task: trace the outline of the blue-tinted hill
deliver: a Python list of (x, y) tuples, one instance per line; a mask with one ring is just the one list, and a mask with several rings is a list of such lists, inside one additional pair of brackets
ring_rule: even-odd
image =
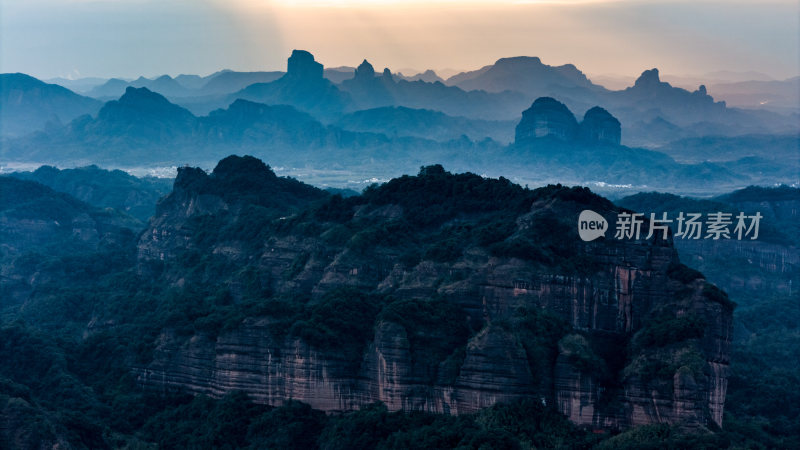
[(49, 123), (55, 127), (65, 124), (83, 114), (95, 114), (103, 104), (99, 101), (79, 95), (59, 85), (45, 83), (33, 77), (20, 73), (0, 74), (0, 136), (19, 136), (43, 129)]

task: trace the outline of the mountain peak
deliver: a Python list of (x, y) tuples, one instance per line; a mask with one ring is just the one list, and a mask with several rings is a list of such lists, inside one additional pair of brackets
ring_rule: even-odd
[(618, 119), (602, 107), (596, 106), (587, 111), (580, 126), (580, 131), (584, 140), (591, 142), (603, 142), (615, 145), (620, 145), (621, 141), (621, 125)]
[(551, 97), (540, 97), (533, 103), (531, 107), (523, 112), (521, 120), (516, 128), (515, 140), (516, 144), (530, 144), (540, 138), (551, 136), (570, 143), (580, 137), (585, 143), (593, 144), (600, 143), (615, 145), (620, 145), (621, 139), (621, 126), (619, 120), (603, 108), (596, 106), (588, 110), (584, 116), (583, 121), (579, 124), (573, 114), (566, 105)]
[(219, 161), (211, 174), (216, 178), (226, 178), (230, 179), (243, 178), (276, 178), (276, 176), (269, 166), (259, 159), (248, 155), (243, 156), (231, 155)]
[(25, 74), (19, 73), (0, 74), (0, 134), (4, 136), (22, 136), (32, 132), (46, 129), (49, 124), (65, 123), (85, 114), (95, 114), (102, 104), (94, 99), (82, 96), (60, 85), (47, 83)]
[(288, 62), (287, 71), (287, 76), (293, 78), (315, 80), (323, 78), (323, 65), (315, 61), (314, 57), (310, 52), (303, 50), (293, 50)]
[[(270, 209), (272, 213), (285, 215), (327, 195), (324, 191), (291, 178), (278, 177), (269, 166), (259, 159), (252, 156), (231, 155), (221, 160), (209, 175), (203, 169), (186, 166), (179, 168), (172, 192), (159, 202), (155, 220), (182, 220), (192, 215), (213, 213), (225, 209), (233, 212), (246, 205), (257, 205)], [(198, 195), (209, 196), (203, 201), (191, 200)]]
[(494, 64), (471, 72), (463, 72), (448, 79), (448, 84), (460, 87), (465, 90), (484, 90), (488, 92), (501, 92), (507, 90), (520, 92), (535, 98), (543, 94), (552, 95), (559, 89), (568, 88), (592, 88), (592, 84), (584, 74), (573, 65), (551, 66), (543, 63), (540, 58), (528, 56), (518, 56), (498, 59)]
[(521, 56), (516, 57), (507, 57), (498, 59), (495, 63), (495, 66), (509, 66), (522, 64), (543, 65), (539, 57)]
[(362, 63), (356, 68), (354, 78), (359, 79), (365, 79), (372, 80), (375, 76), (375, 71), (373, 67), (365, 58)]
[(173, 114), (177, 116), (191, 116), (191, 113), (178, 105), (172, 103), (162, 95), (145, 87), (139, 88), (128, 86), (122, 96), (116, 101), (109, 102), (101, 109), (101, 113), (109, 108), (109, 105), (115, 104), (128, 109), (143, 112), (153, 113), (157, 112)]
[(36, 78), (31, 76), (24, 73), (16, 72), (18, 73), (6, 73), (0, 74), (0, 85), (13, 85), (14, 87), (21, 86), (44, 85), (46, 83)]
[(659, 75), (659, 72), (657, 68), (654, 68), (649, 70), (645, 70), (635, 82), (635, 86), (640, 87), (654, 86), (661, 83)]
[(137, 88), (129, 85), (126, 89), (124, 94), (120, 97), (119, 102), (122, 104), (127, 104), (131, 105), (136, 104), (141, 104), (144, 102), (158, 104), (168, 104), (170, 103), (165, 97), (158, 93), (152, 91), (145, 87)]
[(188, 191), (196, 191), (207, 182), (208, 176), (203, 169), (187, 166), (177, 168), (177, 175), (174, 182), (174, 189), (180, 189)]
[(117, 100), (107, 102), (98, 113), (95, 125), (100, 126), (96, 131), (109, 137), (119, 137), (120, 130), (125, 129), (126, 139), (139, 140), (148, 140), (152, 142), (161, 142), (169, 136), (176, 137), (175, 133), (182, 134), (189, 134), (197, 118), (184, 108), (172, 103), (163, 96), (144, 87), (140, 88), (128, 86), (122, 96)]
[(570, 140), (577, 134), (578, 126), (576, 118), (566, 105), (551, 97), (540, 97), (535, 100), (531, 107), (523, 112), (521, 122), (516, 126), (515, 142), (523, 143), (547, 136), (554, 136), (563, 140)]
[(194, 192), (215, 193), (223, 197), (233, 198), (245, 193), (254, 194), (263, 191), (264, 185), (270, 183), (278, 178), (268, 165), (259, 159), (248, 155), (244, 156), (230, 155), (220, 161), (209, 175), (203, 169), (186, 166), (179, 168), (174, 187), (190, 193)]

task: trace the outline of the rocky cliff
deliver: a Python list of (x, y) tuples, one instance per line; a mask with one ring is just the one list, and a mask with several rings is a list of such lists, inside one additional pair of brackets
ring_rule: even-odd
[(528, 145), (536, 143), (537, 139), (551, 136), (566, 142), (580, 142), (584, 144), (607, 144), (619, 146), (621, 142), (621, 123), (605, 109), (596, 106), (587, 110), (580, 125), (575, 117), (566, 105), (550, 97), (540, 97), (527, 110), (523, 111), (522, 118), (515, 129), (515, 144), (520, 145)]
[(536, 100), (529, 109), (523, 111), (522, 118), (516, 129), (515, 142), (519, 144), (530, 142), (538, 138), (553, 136), (563, 140), (572, 140), (577, 136), (578, 124), (574, 116), (564, 104), (550, 97), (541, 97)]
[[(326, 411), (352, 410), (379, 400), (393, 410), (421, 410), (463, 415), (514, 398), (531, 397), (553, 406), (578, 424), (600, 428), (620, 428), (656, 422), (711, 427), (721, 425), (727, 379), (732, 307), (726, 295), (680, 263), (670, 240), (619, 240), (610, 237), (585, 244), (577, 237), (576, 224), (579, 211), (592, 208), (614, 223), (617, 207), (584, 189), (555, 186), (530, 191), (510, 183), (469, 174), (451, 175), (438, 166), (426, 167), (416, 177), (401, 177), (354, 198), (324, 197), (311, 191), (276, 207), (276, 216), (253, 220), (253, 205), (263, 204), (263, 194), (247, 197), (248, 186), (260, 186), (257, 191), (281, 199), (289, 184), (263, 167), (237, 179), (236, 174), (259, 162), (232, 157), (210, 176), (198, 169), (180, 169), (173, 194), (164, 199), (139, 243), (139, 264), (150, 271), (155, 261), (164, 267), (153, 275), (185, 289), (196, 283), (224, 289), (231, 301), (255, 308), (209, 333), (163, 329), (151, 362), (134, 368), (140, 384), (156, 390), (180, 389), (213, 395), (242, 389), (258, 402), (276, 405), (294, 398)], [(216, 261), (213, 272), (195, 261)], [(246, 292), (255, 284), (259, 293), (248, 301)]]
[(236, 100), (241, 99), (274, 105), (290, 105), (321, 118), (338, 115), (351, 101), (348, 95), (337, 88), (328, 80), (323, 77), (324, 71), (323, 65), (315, 60), (312, 54), (303, 50), (294, 50), (287, 62), (287, 73), (280, 78), (272, 82), (252, 84), (237, 92), (227, 96), (226, 104), (230, 104)]
[(376, 77), (374, 67), (365, 59), (356, 69), (353, 77), (342, 82), (341, 87), (350, 94), (354, 102), (359, 109), (392, 105), (396, 102), (390, 90), (394, 83), (392, 75), (386, 68), (382, 76)]
[(323, 65), (315, 61), (312, 54), (303, 50), (294, 50), (288, 60), (286, 78), (307, 79), (311, 81), (320, 81), (323, 77)]
[(608, 143), (614, 145), (620, 145), (621, 141), (621, 125), (618, 119), (614, 117), (605, 109), (596, 106), (590, 109), (585, 113), (584, 118), (580, 125), (580, 130), (581, 138), (588, 142), (599, 142)]

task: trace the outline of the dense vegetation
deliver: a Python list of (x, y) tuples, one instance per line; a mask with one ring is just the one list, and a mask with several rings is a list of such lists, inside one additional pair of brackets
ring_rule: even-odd
[[(328, 416), (296, 401), (275, 408), (254, 404), (240, 391), (217, 399), (174, 392), (151, 392), (136, 385), (129, 368), (151, 362), (158, 335), (165, 327), (182, 336), (215, 336), (237, 327), (247, 317), (271, 316), (270, 331), (276, 338), (298, 337), (355, 365), (375, 326), (390, 322), (406, 329), (416, 376), (429, 381), (455, 379), (467, 340), (481, 330), (458, 307), (441, 298), (401, 300), (355, 287), (334, 290), (313, 301), (309, 296), (276, 294), (260, 281), (256, 268), (202, 251), (214, 241), (265, 242), (271, 234), (304, 233), (356, 252), (393, 247), (402, 241), (407, 248), (401, 260), (412, 266), (421, 259), (453, 262), (469, 244), (485, 249), (494, 255), (514, 256), (578, 272), (592, 270), (559, 232), (563, 218), (532, 217), (522, 228), (513, 219), (529, 210), (531, 202), (557, 200), (593, 203), (600, 211), (611, 204), (585, 189), (550, 186), (530, 191), (503, 179), (487, 180), (472, 174), (451, 175), (439, 166), (424, 167), (417, 177), (402, 177), (349, 198), (327, 194), (290, 179), (280, 179), (281, 189), (274, 190), (275, 177), (266, 166), (248, 162), (249, 176), (229, 178), (226, 173), (243, 176), (234, 158), (210, 175), (190, 172), (179, 188), (221, 193), (250, 192), (251, 197), (236, 196), (237, 220), (229, 223), (225, 214), (197, 218), (196, 247), (189, 248), (166, 267), (136, 267), (135, 235), (130, 230), (119, 239), (57, 251), (51, 247), (31, 249), (13, 257), (17, 269), (38, 275), (36, 287), (21, 304), (0, 304), (0, 423), (11, 423), (16, 429), (13, 442), (0, 442), (0, 448), (26, 448), (62, 440), (78, 448), (392, 448), (799, 448), (798, 374), (800, 313), (797, 298), (777, 295), (751, 302), (707, 288), (720, 303), (736, 300), (740, 336), (733, 358), (724, 431), (695, 433), (667, 426), (642, 427), (612, 436), (578, 428), (542, 402), (529, 400), (497, 405), (473, 415), (459, 416), (390, 412), (380, 403), (349, 413)], [(629, 348), (616, 342), (601, 346), (545, 311), (519, 308), (508, 320), (492, 324), (517, 337), (529, 357), (531, 374), (541, 375), (561, 351), (582, 371), (600, 374), (599, 382), (610, 391), (618, 387), (615, 375), (635, 369), (640, 377), (671, 377), (679, 367), (695, 368), (697, 354), (686, 352), (684, 361), (659, 361), (661, 349), (682, 348), (702, 336), (703, 321), (692, 315), (679, 318), (668, 315), (653, 317), (635, 336)], [(6, 214), (34, 214), (36, 208), (22, 210), (15, 201), (37, 193), (55, 199), (51, 206), (36, 213), (71, 216), (76, 210), (109, 215), (43, 187), (35, 192), (13, 180), (0, 199)], [(398, 204), (407, 214), (379, 221), (353, 213), (358, 210), (375, 211)], [(669, 277), (687, 284), (703, 277), (699, 272), (678, 264), (670, 269)], [(288, 280), (300, 274), (313, 255), (301, 251), (285, 275)], [(650, 357), (628, 362), (627, 356), (643, 348), (652, 349)], [(176, 272), (188, 282), (181, 288), (170, 277)], [(457, 272), (444, 282), (459, 281)], [(212, 182), (223, 178), (224, 190)]]
[[(683, 260), (700, 269), (702, 273), (682, 265), (671, 268), (670, 276), (687, 282), (702, 277), (723, 288), (727, 293), (709, 284), (704, 287), (703, 293), (713, 300), (726, 305), (737, 304), (734, 314), (734, 343), (723, 427), (729, 434), (732, 443), (749, 448), (797, 448), (800, 444), (800, 398), (796, 387), (800, 381), (800, 296), (796, 287), (800, 280), (796, 265), (788, 264), (786, 268), (768, 265), (769, 258), (736, 251), (734, 242), (719, 242), (717, 251), (698, 251), (690, 247), (681, 248), (681, 239), (675, 239)], [(672, 217), (680, 211), (708, 213), (713, 211), (744, 212), (752, 214), (759, 210), (764, 217), (758, 242), (743, 244), (751, 248), (764, 248), (766, 252), (797, 252), (798, 222), (791, 214), (793, 202), (800, 202), (800, 189), (784, 186), (769, 188), (752, 186), (709, 200), (699, 200), (667, 194), (653, 193), (639, 194), (621, 199), (618, 204), (641, 212), (668, 211)], [(658, 339), (668, 338), (680, 328), (691, 334), (691, 323), (687, 320)], [(740, 280), (758, 280), (753, 286)]]
[(154, 206), (159, 198), (167, 194), (172, 188), (172, 179), (148, 177), (138, 178), (119, 170), (107, 171), (93, 165), (72, 169), (64, 169), (60, 170), (51, 166), (43, 166), (32, 172), (14, 172), (10, 176), (43, 184), (59, 192), (66, 193), (93, 206), (100, 208), (112, 208), (123, 211), (140, 220), (146, 222), (155, 212)]

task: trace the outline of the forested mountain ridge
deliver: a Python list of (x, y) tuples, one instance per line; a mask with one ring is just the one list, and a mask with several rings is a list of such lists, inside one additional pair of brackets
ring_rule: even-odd
[[(566, 414), (573, 422), (613, 430), (629, 421), (652, 420), (653, 415), (625, 414), (639, 399), (619, 397), (620, 385), (654, 387), (663, 398), (658, 414), (667, 413), (670, 395), (699, 395), (686, 388), (690, 372), (696, 389), (724, 374), (720, 356), (701, 364), (710, 339), (725, 335), (724, 319), (733, 305), (698, 274), (677, 264), (672, 246), (646, 241), (581, 243), (574, 232), (577, 213), (584, 208), (614, 215), (617, 207), (585, 190), (555, 186), (530, 191), (502, 179), (486, 179), (470, 174), (450, 174), (435, 165), (345, 200), (275, 175), (267, 166), (251, 158), (230, 157), (212, 173), (186, 168), (144, 233), (88, 249), (18, 268), (42, 273), (16, 304), (2, 311), (9, 352), (45, 332), (62, 336), (54, 346), (35, 345), (33, 360), (56, 360), (64, 350), (72, 356), (53, 373), (95, 392), (65, 395), (41, 390), (9, 365), (0, 374), (6, 381), (0, 399), (25, 399), (26, 407), (0, 406), (6, 420), (44, 420), (65, 443), (93, 442), (101, 448), (108, 430), (116, 430), (118, 442), (208, 442), (206, 417), (240, 405), (245, 430), (225, 435), (241, 446), (280, 438), (297, 443), (302, 435), (263, 431), (255, 422), (278, 424), (277, 414), (290, 414), (307, 424), (305, 434), (314, 447), (336, 439), (328, 427), (351, 427), (355, 421), (395, 420), (398, 425), (413, 417), (363, 405), (363, 411), (324, 421), (291, 403), (274, 409), (259, 404), (277, 402), (287, 393), (306, 396), (318, 408), (338, 410), (356, 404), (346, 398), (360, 388), (389, 407), (456, 412), (464, 419), (426, 417), (425, 422), (456, 439), (431, 445), (453, 447), (491, 429), (469, 425), (505, 410), (533, 426)], [(612, 442), (633, 442), (652, 432), (669, 441), (725, 447), (732, 441), (782, 442), (747, 424), (745, 405), (734, 405), (735, 418), (725, 415), (726, 431), (685, 436), (686, 430), (716, 429), (704, 408), (672, 417), (678, 427), (635, 428)], [(520, 430), (492, 437), (492, 442), (534, 441), (550, 447), (558, 435), (582, 449), (604, 438), (590, 436), (566, 423), (538, 434)], [(638, 305), (661, 305), (638, 323), (640, 309), (632, 309), (631, 330), (609, 345), (609, 330), (625, 326), (626, 308), (605, 310), (603, 298), (623, 304), (632, 295)], [(505, 402), (471, 415), (472, 400), (464, 394), (435, 401), (440, 385)], [(65, 404), (51, 396), (78, 395), (87, 410), (80, 420), (52, 414)], [(114, 415), (102, 412), (112, 402), (131, 401), (146, 407), (153, 420), (130, 414), (138, 408), (116, 408)], [(402, 371), (378, 375), (371, 354), (395, 359)], [(587, 369), (608, 395), (596, 397), (591, 384), (572, 387), (570, 379), (587, 376)], [(365, 443), (401, 438), (401, 430), (378, 427)], [(247, 360), (269, 348), (272, 370)], [(753, 189), (730, 195), (737, 201), (761, 201)], [(286, 365), (289, 354), (308, 352), (305, 365)], [(653, 288), (661, 279), (672, 296), (653, 298)], [(635, 268), (610, 269), (621, 253)], [(195, 431), (162, 428), (162, 421), (187, 424)], [(737, 371), (737, 399), (749, 389)], [(186, 390), (222, 398), (171, 396)], [(503, 373), (507, 389), (485, 383)], [(666, 376), (677, 362), (685, 365), (677, 379)], [(494, 354), (519, 344), (521, 352)], [(249, 392), (247, 398), (225, 393), (238, 390)], [(524, 303), (545, 308), (520, 310)], [(325, 390), (336, 382), (347, 389)], [(321, 380), (314, 368), (327, 367)], [(615, 356), (601, 349), (624, 349)], [(572, 302), (589, 302), (586, 309)]]
[[(469, 414), (498, 402), (533, 397), (554, 405), (578, 425), (618, 428), (661, 422), (707, 427), (721, 424), (732, 306), (724, 294), (681, 266), (671, 244), (654, 241), (581, 243), (574, 222), (582, 208), (614, 214), (613, 204), (583, 189), (554, 186), (531, 191), (504, 180), (484, 179), (474, 174), (450, 174), (438, 166), (424, 167), (417, 176), (405, 176), (346, 199), (336, 196), (321, 198), (301, 210), (272, 210), (257, 197), (246, 200), (219, 185), (242, 186), (246, 177), (234, 183), (221, 167), (259, 164), (230, 156), (209, 176), (190, 168), (180, 169), (174, 192), (163, 200), (138, 245), (139, 268), (189, 292), (202, 285), (226, 299), (201, 321), (205, 331), (164, 329), (152, 363), (137, 367), (137, 380), (146, 386), (212, 394), (241, 388), (258, 402), (281, 404), (288, 398), (299, 399), (319, 409), (342, 412), (381, 400), (391, 409)], [(653, 407), (632, 393), (656, 389), (664, 406)], [(260, 168), (247, 183), (268, 183), (275, 176)], [(258, 309), (257, 315), (236, 313), (243, 303)], [(626, 357), (615, 353), (627, 345)], [(701, 399), (687, 409), (690, 398)]]

